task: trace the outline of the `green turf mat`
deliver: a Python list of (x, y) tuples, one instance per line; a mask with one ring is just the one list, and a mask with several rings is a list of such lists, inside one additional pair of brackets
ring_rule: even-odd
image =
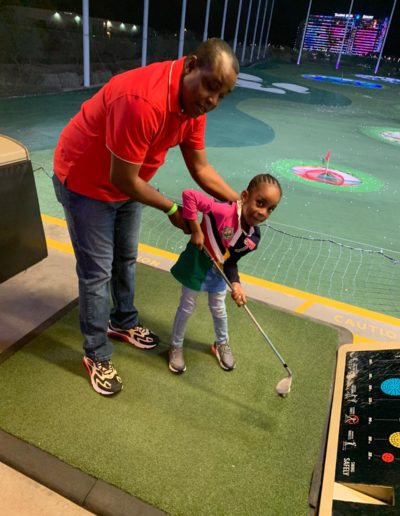
[(112, 398), (101, 397), (90, 388), (88, 379), (81, 363), (81, 341), (75, 309), (0, 365), (0, 425), (2, 429), (54, 455), (67, 463), (109, 483), (173, 515), (306, 515), (308, 493), (312, 474), (318, 455), (329, 402), (329, 394), (339, 336), (335, 329), (287, 313), (274, 310), (260, 303), (250, 302), (251, 310), (289, 364), (294, 374), (292, 393), (284, 400), (274, 392), (276, 384), (286, 373), (245, 312), (228, 300), (231, 342), (238, 366), (232, 373), (221, 370), (209, 349), (212, 338), (211, 318), (207, 310), (205, 296), (200, 296), (197, 312), (188, 325), (186, 348), (187, 373), (175, 376), (167, 369), (167, 345), (180, 290), (174, 279), (167, 273), (139, 265), (137, 289), (142, 321), (159, 334), (163, 342), (156, 351), (141, 351), (116, 341), (113, 360), (124, 382), (124, 392)]

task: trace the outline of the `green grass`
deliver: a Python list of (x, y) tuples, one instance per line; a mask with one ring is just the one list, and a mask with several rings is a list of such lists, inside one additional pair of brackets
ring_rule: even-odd
[(294, 374), (292, 393), (284, 400), (274, 392), (276, 384), (286, 372), (245, 313), (228, 300), (231, 342), (237, 362), (236, 370), (228, 373), (221, 370), (208, 348), (213, 339), (211, 320), (207, 310), (205, 297), (201, 297), (197, 311), (188, 326), (185, 349), (188, 372), (177, 377), (167, 369), (167, 346), (180, 289), (169, 274), (139, 265), (137, 294), (142, 321), (159, 334), (163, 341), (157, 350), (145, 352), (116, 341), (113, 359), (124, 382), (124, 392), (112, 398), (101, 397), (91, 389), (81, 362), (81, 341), (75, 309), (0, 365), (0, 426), (6, 431), (54, 455), (67, 463), (109, 483), (173, 515), (305, 515), (307, 508), (308, 489), (320, 447), (323, 428), (327, 415), (330, 384), (333, 375), (338, 336), (334, 329), (251, 301), (251, 310), (289, 364)]

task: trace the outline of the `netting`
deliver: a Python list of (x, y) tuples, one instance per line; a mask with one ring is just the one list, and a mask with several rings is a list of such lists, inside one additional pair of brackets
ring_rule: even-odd
[[(304, 229), (287, 230), (279, 229), (277, 224), (268, 224), (261, 226), (262, 238), (259, 250), (246, 256), (240, 263), (240, 271), (253, 276), (300, 290), (400, 318), (400, 253), (375, 248), (349, 241), (344, 242), (330, 236), (313, 233)], [(141, 241), (179, 254), (187, 244), (188, 236), (172, 228), (166, 216), (150, 208), (144, 208)]]

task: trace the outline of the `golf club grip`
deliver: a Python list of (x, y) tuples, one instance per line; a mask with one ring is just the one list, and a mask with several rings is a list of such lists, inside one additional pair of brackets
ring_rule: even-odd
[[(243, 307), (267, 342), (278, 358), (284, 367), (286, 368), (288, 367), (285, 361), (273, 344), (256, 319), (245, 303)], [(214, 265), (217, 269), (233, 293), (234, 289), (232, 284), (222, 269), (212, 256), (208, 250), (204, 245), (203, 249), (205, 253), (212, 261)]]

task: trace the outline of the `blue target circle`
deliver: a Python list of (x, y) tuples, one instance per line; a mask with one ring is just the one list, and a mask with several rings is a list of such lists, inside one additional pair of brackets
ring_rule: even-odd
[(400, 378), (390, 378), (382, 382), (380, 387), (383, 392), (388, 395), (395, 396), (400, 396)]

